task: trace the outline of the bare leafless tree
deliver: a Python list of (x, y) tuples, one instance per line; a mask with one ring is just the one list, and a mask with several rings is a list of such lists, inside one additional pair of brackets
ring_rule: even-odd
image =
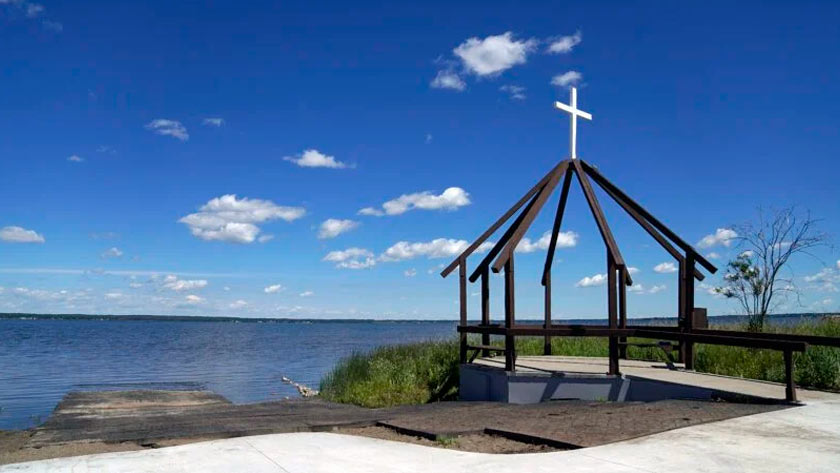
[(714, 288), (716, 292), (730, 299), (736, 300), (748, 317), (749, 331), (762, 331), (766, 316), (789, 296), (794, 295), (798, 297), (799, 293), (792, 278), (782, 274), (792, 256), (799, 254), (807, 254), (815, 257), (811, 251), (816, 247), (828, 245), (829, 236), (817, 229), (818, 220), (813, 219), (808, 211), (800, 212), (793, 206), (768, 213), (759, 208), (757, 223), (746, 223), (735, 227), (740, 254), (728, 263), (722, 287)]

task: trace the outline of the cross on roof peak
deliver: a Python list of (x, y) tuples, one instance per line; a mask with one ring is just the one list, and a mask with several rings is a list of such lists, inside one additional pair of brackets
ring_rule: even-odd
[(576, 150), (577, 118), (578, 116), (588, 120), (592, 120), (592, 115), (577, 108), (577, 91), (575, 87), (570, 87), (570, 104), (568, 105), (555, 100), (555, 108), (565, 111), (571, 115), (570, 126), (570, 138), (569, 142), (571, 159), (577, 159)]

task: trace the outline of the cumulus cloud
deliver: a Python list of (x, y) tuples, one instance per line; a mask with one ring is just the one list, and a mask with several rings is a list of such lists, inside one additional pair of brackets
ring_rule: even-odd
[(248, 306), (248, 302), (244, 300), (240, 299), (229, 304), (229, 308), (234, 309), (240, 309), (245, 307)]
[(696, 245), (700, 248), (708, 248), (719, 245), (726, 247), (730, 247), (733, 242), (738, 236), (738, 234), (734, 230), (725, 228), (718, 228), (715, 233), (704, 236)]
[(574, 85), (578, 83), (582, 80), (582, 74), (577, 71), (572, 70), (564, 73), (553, 76), (551, 80), (551, 84), (555, 86), (562, 87), (568, 87)]
[(715, 252), (711, 252), (706, 255), (707, 260), (708, 259), (720, 259), (721, 257), (721, 255), (719, 253)]
[[(548, 249), (551, 237), (551, 231), (546, 231), (539, 240), (533, 241), (526, 237), (522, 239), (516, 249), (516, 252), (523, 253), (530, 253), (535, 251)], [(579, 235), (573, 231), (561, 232), (558, 233), (557, 246), (559, 248), (567, 248), (576, 246)]]
[(45, 243), (45, 238), (33, 230), (29, 230), (18, 226), (6, 226), (0, 229), (0, 241), (12, 243)]
[(660, 292), (668, 288), (664, 285), (655, 285), (648, 290), (648, 293), (653, 294)]
[(191, 290), (202, 289), (208, 285), (208, 281), (203, 279), (197, 280), (188, 280), (180, 279), (176, 276), (170, 274), (165, 277), (163, 281), (163, 287), (178, 292)]
[(523, 64), (527, 61), (527, 55), (536, 48), (537, 41), (533, 39), (525, 40), (514, 39), (513, 32), (507, 32), (500, 35), (490, 36), (483, 39), (471, 37), (458, 46), (453, 51), (454, 55), (460, 59), (465, 69), (479, 76), (490, 76), (498, 74), (516, 65)]
[(504, 85), (500, 87), (500, 91), (508, 93), (511, 100), (523, 100), (527, 98), (525, 94), (526, 88), (522, 86), (512, 85)]
[[(464, 251), (470, 244), (465, 240), (459, 240), (442, 238), (438, 238), (428, 242), (415, 242), (399, 241), (387, 249), (379, 257), (380, 261), (391, 262), (402, 261), (412, 259), (419, 257), (426, 257), (430, 259), (438, 258), (453, 257)], [(486, 242), (477, 248), (476, 252), (480, 253), (486, 251), (492, 247), (493, 243)]]
[(432, 81), (430, 85), (434, 88), (455, 90), (456, 91), (462, 91), (466, 89), (466, 84), (458, 74), (451, 70), (440, 70)]
[(607, 281), (607, 274), (596, 274), (596, 275), (585, 277), (577, 282), (574, 287), (592, 287), (604, 285)]
[(100, 257), (107, 259), (112, 258), (117, 258), (121, 257), (125, 253), (119, 249), (115, 247), (111, 247), (103, 252)]
[(558, 37), (549, 40), (549, 45), (546, 52), (553, 54), (566, 54), (571, 52), (575, 46), (581, 43), (582, 39), (582, 34), (580, 30), (571, 35)]
[(85, 161), (84, 158), (74, 154), (74, 155), (69, 156), (67, 159), (67, 161), (71, 162), (80, 163)]
[(470, 204), (469, 194), (463, 189), (459, 187), (450, 187), (438, 196), (429, 191), (420, 192), (409, 194), (405, 194), (395, 199), (390, 200), (382, 204), (382, 209), (378, 209), (373, 207), (367, 207), (358, 211), (359, 215), (371, 215), (375, 216), (392, 215), (399, 215), (413, 209), (430, 210), (454, 210), (461, 206), (465, 206)]
[(223, 126), (225, 123), (224, 119), (219, 117), (210, 117), (208, 118), (204, 118), (202, 122), (203, 126), (219, 127)]
[(337, 169), (345, 168), (349, 167), (346, 163), (337, 161), (334, 156), (326, 155), (315, 149), (307, 149), (298, 156), (289, 156), (282, 158), (285, 160), (293, 163), (301, 167), (321, 167)]
[(312, 291), (304, 291), (299, 294), (299, 297), (310, 297), (314, 295), (314, 292)]
[(190, 138), (186, 128), (178, 120), (162, 119), (156, 119), (145, 125), (145, 128), (157, 134), (167, 136), (171, 136), (182, 141), (186, 141)]
[(196, 295), (190, 294), (185, 297), (186, 302), (187, 304), (196, 305), (205, 302), (205, 299), (201, 297)]
[(330, 251), (322, 260), (335, 263), (337, 268), (348, 269), (365, 269), (373, 267), (376, 263), (373, 253), (369, 250), (361, 248), (353, 247), (345, 250)]
[(285, 288), (282, 284), (273, 284), (275, 285), (270, 285), (264, 288), (264, 292), (267, 294), (272, 294), (280, 292), (286, 289)]
[[(814, 289), (825, 292), (838, 292), (838, 284), (840, 284), (840, 269), (836, 270), (831, 268), (826, 267), (817, 273), (809, 276), (804, 277), (805, 282), (809, 283), (811, 288)], [(840, 264), (838, 264), (838, 268), (840, 268)]]
[(678, 270), (676, 266), (673, 262), (664, 262), (655, 266), (653, 269), (655, 272), (664, 274), (676, 272)]
[(187, 225), (194, 236), (204, 240), (214, 240), (237, 243), (253, 243), (261, 231), (257, 224), (278, 219), (291, 222), (304, 216), (306, 212), (302, 207), (296, 207), (280, 206), (268, 200), (239, 198), (234, 194), (228, 194), (210, 200), (195, 213), (183, 217), (178, 221)]
[(359, 222), (347, 219), (336, 219), (330, 218), (321, 223), (318, 234), (318, 239), (329, 239), (334, 238), (343, 233), (348, 232), (356, 228), (360, 225)]

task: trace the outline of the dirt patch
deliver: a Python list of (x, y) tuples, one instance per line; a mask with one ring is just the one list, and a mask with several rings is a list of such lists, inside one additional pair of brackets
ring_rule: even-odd
[(442, 437), (437, 440), (431, 440), (426, 438), (402, 434), (392, 429), (381, 426), (373, 426), (358, 428), (341, 428), (334, 431), (337, 433), (410, 443), (426, 446), (481, 453), (506, 454), (551, 452), (559, 449), (549, 446), (522, 442), (506, 438), (501, 436), (482, 433), (471, 433), (449, 437)]

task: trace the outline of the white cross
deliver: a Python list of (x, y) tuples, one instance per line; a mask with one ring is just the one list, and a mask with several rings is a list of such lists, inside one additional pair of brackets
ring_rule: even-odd
[(577, 92), (575, 87), (570, 87), (570, 106), (557, 101), (555, 103), (555, 108), (565, 111), (571, 115), (570, 132), (570, 153), (573, 160), (577, 158), (576, 151), (577, 116), (581, 116), (580, 117), (588, 120), (592, 120), (592, 115), (577, 108)]

